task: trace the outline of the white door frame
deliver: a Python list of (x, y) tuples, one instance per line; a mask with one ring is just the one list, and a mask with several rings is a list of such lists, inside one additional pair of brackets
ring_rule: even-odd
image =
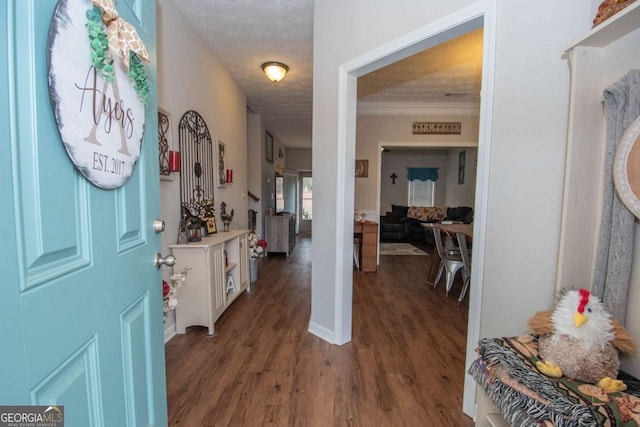
[[(353, 228), (354, 177), (351, 173), (355, 159), (356, 99), (358, 77), (478, 28), (483, 27), (483, 59), (478, 144), (478, 166), (477, 173), (473, 255), (474, 267), (471, 279), (467, 337), (466, 369), (475, 358), (475, 348), (480, 337), (480, 328), (484, 266), (484, 253), (487, 216), (487, 199), (489, 179), (493, 104), (496, 31), (496, 0), (483, 0), (424, 27), (418, 29), (340, 66), (338, 72), (338, 114), (337, 165), (338, 181), (345, 184), (337, 186), (336, 223), (336, 255), (334, 341), (337, 345), (351, 341), (352, 313), (352, 265), (342, 261), (351, 258), (352, 246), (342, 244)], [(466, 374), (464, 388), (463, 412), (472, 417), (475, 413), (475, 382)]]

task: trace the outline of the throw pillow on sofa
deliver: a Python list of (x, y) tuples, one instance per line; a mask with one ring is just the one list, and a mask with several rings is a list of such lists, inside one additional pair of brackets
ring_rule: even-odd
[(409, 209), (407, 206), (397, 205), (392, 204), (391, 206), (392, 208), (392, 212), (399, 214), (400, 218), (402, 218), (407, 217), (408, 209)]
[(447, 211), (445, 208), (437, 207), (423, 207), (411, 206), (408, 210), (407, 217), (422, 221), (430, 222), (434, 222), (444, 220), (446, 216)]
[(391, 212), (387, 211), (385, 217), (385, 221), (383, 221), (387, 224), (400, 224), (403, 217), (402, 217), (400, 212)]
[(458, 221), (466, 223), (471, 223), (473, 219), (473, 209), (470, 207), (466, 207), (451, 207), (447, 209), (447, 215), (446, 220), (453, 221)]

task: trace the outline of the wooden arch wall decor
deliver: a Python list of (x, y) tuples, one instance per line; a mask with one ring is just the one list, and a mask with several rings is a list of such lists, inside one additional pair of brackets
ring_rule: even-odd
[(181, 117), (179, 125), (179, 150), (181, 154), (180, 163), (180, 168), (181, 187), (180, 192), (181, 206), (189, 211), (194, 216), (198, 216), (198, 210), (205, 198), (213, 200), (214, 196), (214, 145), (207, 126), (201, 115), (193, 110), (189, 110)]

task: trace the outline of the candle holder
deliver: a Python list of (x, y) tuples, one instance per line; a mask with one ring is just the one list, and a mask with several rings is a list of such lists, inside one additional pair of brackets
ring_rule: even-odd
[(187, 226), (188, 242), (196, 242), (201, 241), (202, 236), (201, 223), (200, 218), (192, 217), (187, 220)]
[(178, 151), (169, 151), (169, 162), (168, 169), (169, 167), (169, 172), (179, 172), (180, 170), (180, 152)]

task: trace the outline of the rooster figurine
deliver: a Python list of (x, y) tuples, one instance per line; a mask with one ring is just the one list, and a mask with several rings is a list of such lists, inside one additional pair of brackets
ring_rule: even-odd
[(223, 221), (224, 230), (225, 232), (229, 231), (229, 226), (232, 221), (234, 213), (234, 211), (232, 208), (231, 211), (228, 215), (226, 211), (226, 206), (227, 206), (225, 202), (221, 202), (221, 217)]
[(553, 311), (538, 312), (529, 321), (529, 325), (534, 332), (539, 335), (539, 353), (542, 360), (537, 362), (537, 368), (544, 374), (551, 377), (559, 377), (564, 376), (581, 381), (596, 384), (607, 392), (622, 391), (626, 389), (624, 382), (616, 379), (619, 368), (619, 351), (625, 353), (634, 353), (635, 347), (632, 339), (623, 326), (611, 318), (598, 298), (585, 289), (567, 291)]

